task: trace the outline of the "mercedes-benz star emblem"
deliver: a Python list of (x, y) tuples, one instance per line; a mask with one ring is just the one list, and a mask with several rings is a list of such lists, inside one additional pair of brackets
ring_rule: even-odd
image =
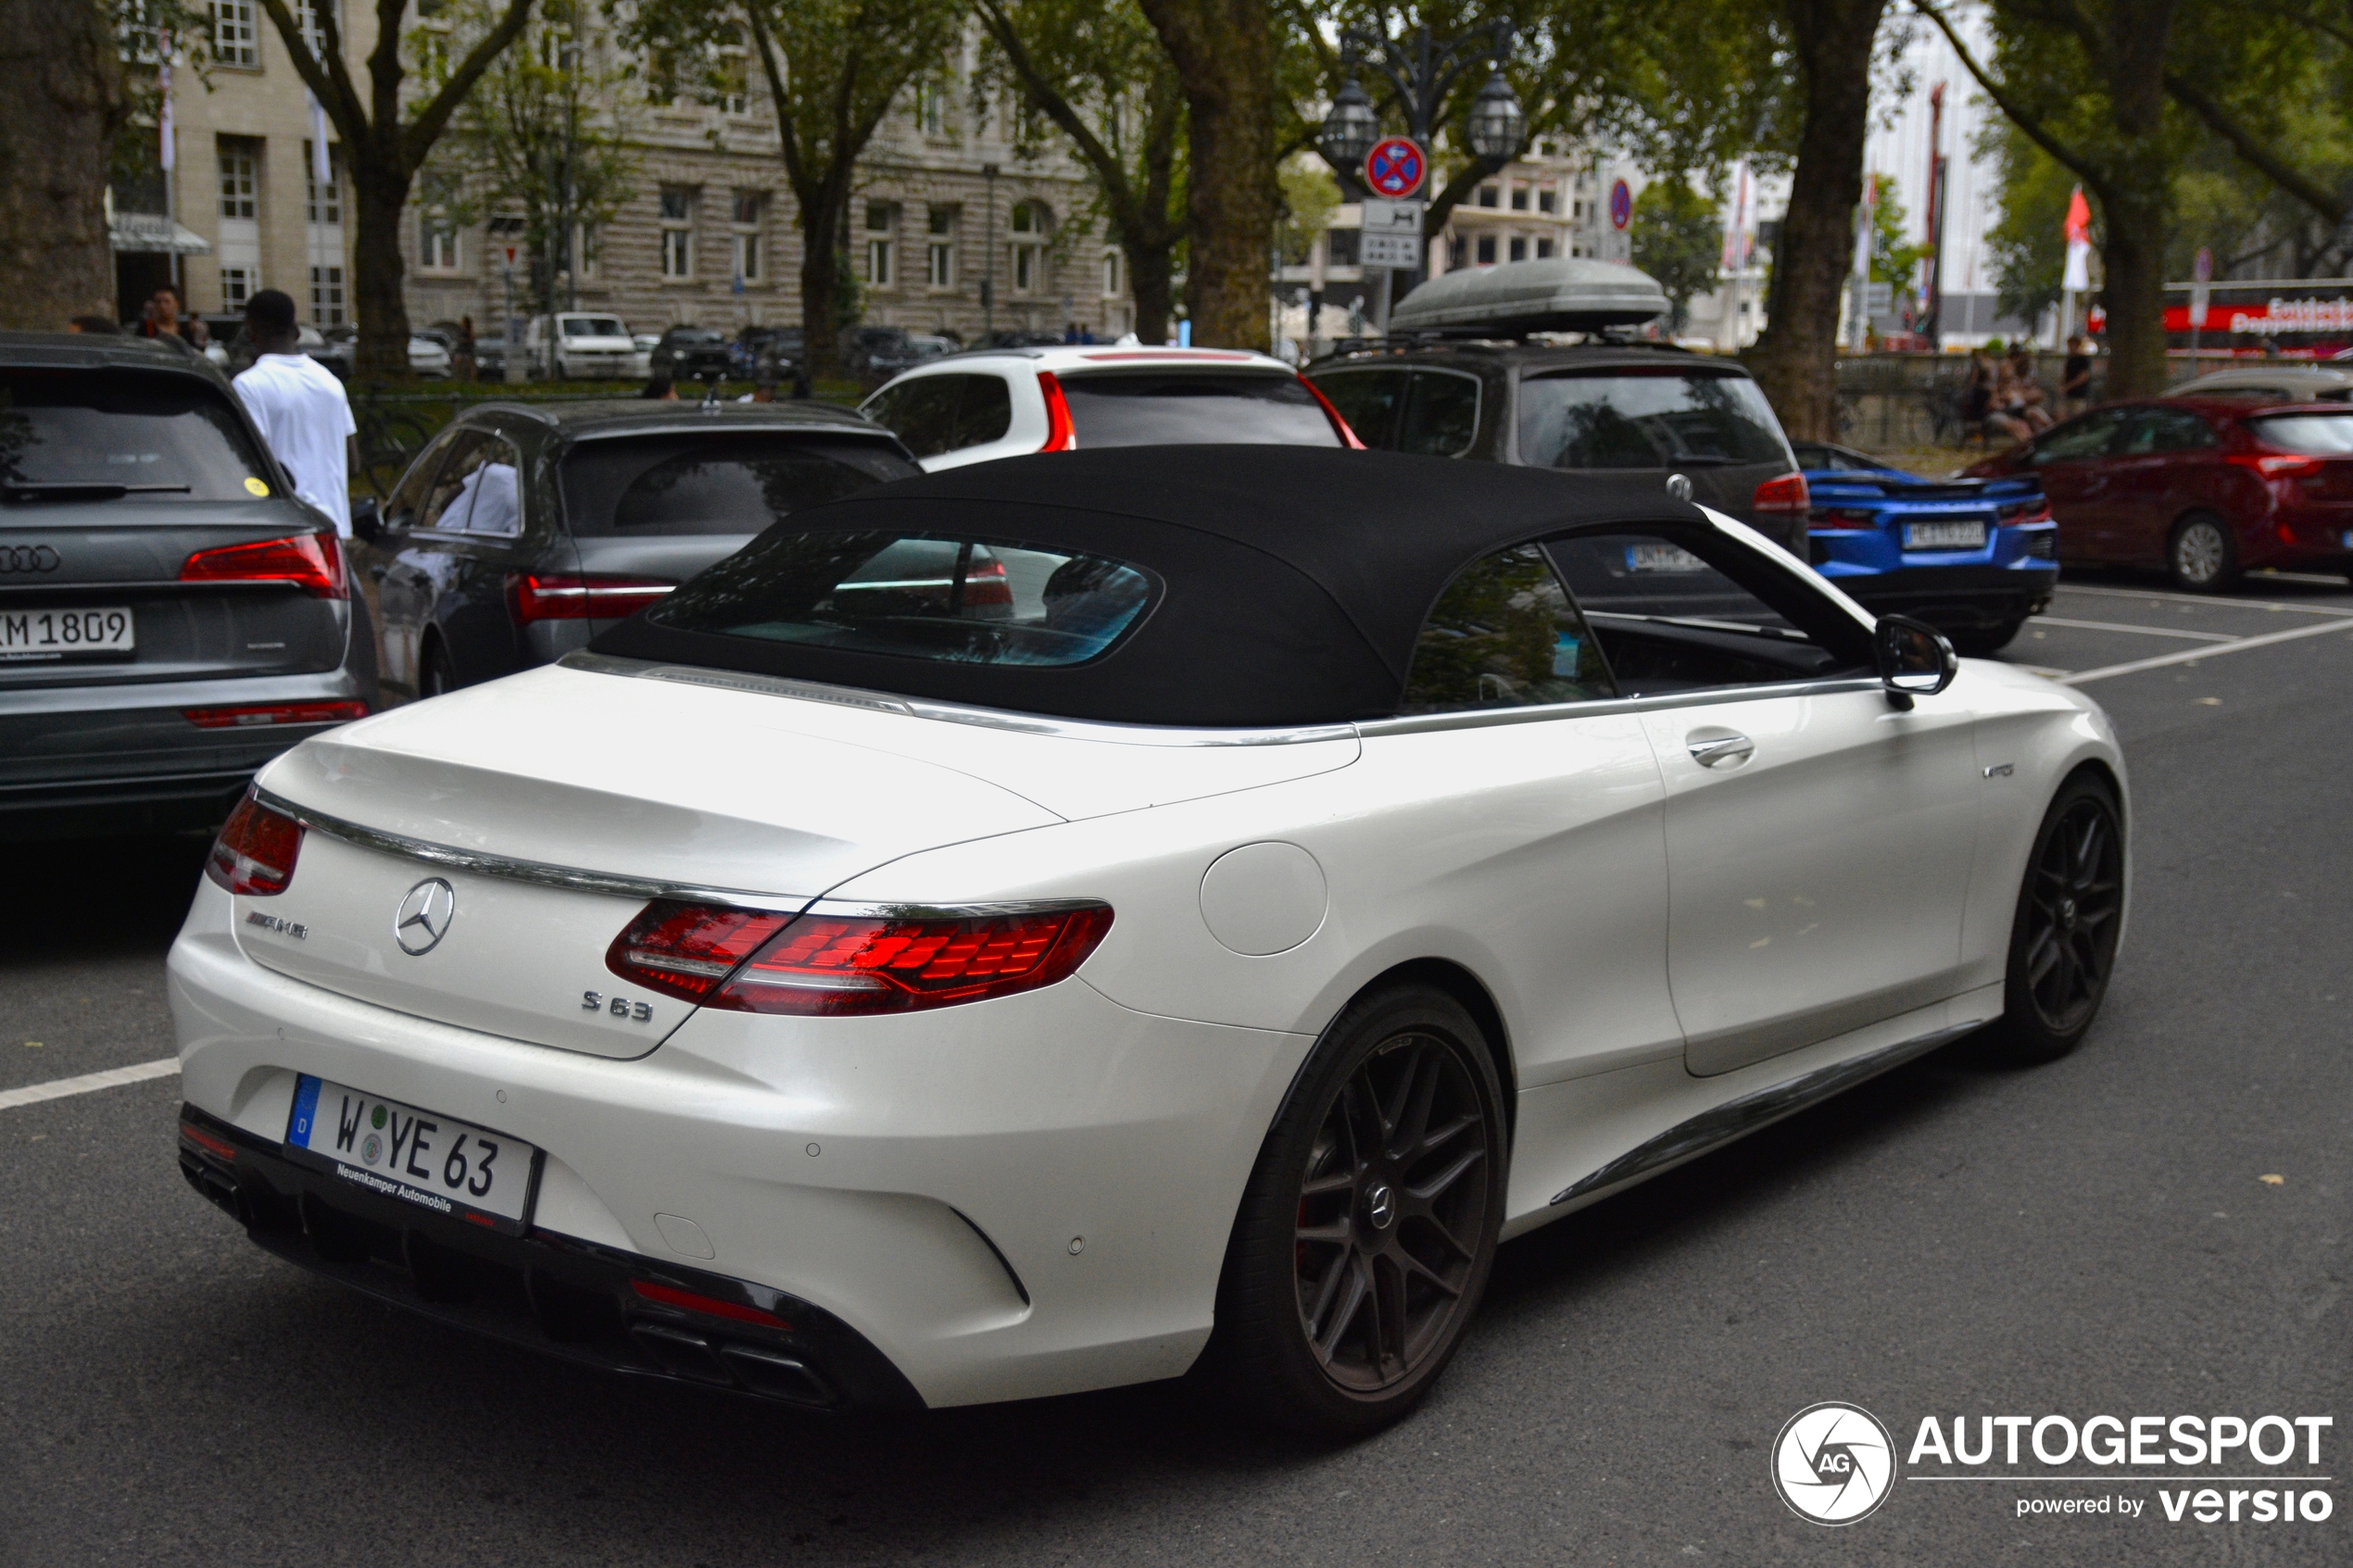
[(1393, 1193), (1389, 1185), (1383, 1184), (1375, 1186), (1367, 1196), (1367, 1216), (1376, 1229), (1387, 1229), (1394, 1218)]
[(422, 880), (410, 888), (401, 902), (396, 916), (395, 937), (402, 950), (411, 956), (422, 956), (434, 948), (447, 933), (454, 917), (454, 890), (448, 882), (438, 877)]

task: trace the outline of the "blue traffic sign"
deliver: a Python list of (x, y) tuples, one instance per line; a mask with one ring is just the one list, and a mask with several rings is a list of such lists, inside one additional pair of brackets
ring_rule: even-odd
[(1365, 183), (1376, 195), (1394, 200), (1410, 196), (1421, 187), (1427, 172), (1427, 159), (1419, 145), (1408, 138), (1390, 137), (1376, 143), (1365, 160)]
[(1609, 213), (1613, 227), (1624, 231), (1630, 223), (1632, 197), (1629, 183), (1620, 178), (1613, 183), (1609, 200)]

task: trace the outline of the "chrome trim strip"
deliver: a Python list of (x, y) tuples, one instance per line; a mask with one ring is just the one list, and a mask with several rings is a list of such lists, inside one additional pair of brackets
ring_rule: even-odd
[(1365, 737), (1544, 721), (1561, 719), (1655, 711), (1683, 707), (1884, 689), (1877, 677), (1845, 677), (1829, 680), (1777, 684), (1725, 686), (1656, 696), (1361, 721), (1353, 728)]
[(1163, 727), (1063, 718), (969, 706), (827, 684), (635, 659), (576, 650), (557, 660), (560, 666), (589, 672), (669, 681), (853, 707), (929, 720), (1056, 737), (1114, 744), (1168, 746), (1261, 746), (1355, 738), (1357, 726), (1345, 722), (1307, 726), (1232, 729)]
[(1648, 1174), (1735, 1139), (1869, 1079), (1982, 1026), (1972, 1023), (1939, 1030), (1813, 1071), (1724, 1102), (1663, 1132), (1567, 1186), (1549, 1201), (1554, 1206)]
[(637, 898), (664, 898), (798, 913), (811, 902), (811, 896), (715, 887), (570, 868), (479, 851), (461, 849), (365, 826), (305, 807), (257, 786), (254, 795), (259, 803), (300, 822), (306, 827), (362, 848), (484, 876), (575, 891)]
[(921, 921), (944, 921), (1062, 912), (1074, 909), (1101, 907), (1100, 899), (1070, 898), (1006, 901), (950, 905), (872, 902), (821, 898), (812, 901), (801, 913), (819, 917)]

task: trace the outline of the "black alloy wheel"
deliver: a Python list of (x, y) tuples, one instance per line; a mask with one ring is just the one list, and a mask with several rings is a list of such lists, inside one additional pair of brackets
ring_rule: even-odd
[(1483, 1293), (1495, 1251), (1507, 1163), (1496, 1071), (1478, 1026), (1453, 998), (1435, 989), (1404, 987), (1365, 997), (1346, 1010), (1311, 1058), (1262, 1151), (1229, 1248), (1209, 1368), (1244, 1405), (1270, 1421), (1325, 1438), (1367, 1434), (1400, 1417), (1423, 1397), (1451, 1358)]
[(2124, 839), (2114, 797), (2092, 776), (2078, 774), (2062, 788), (2047, 813), (2034, 844), (2017, 910), (2008, 962), (2005, 1017), (1998, 1032), (2001, 1054), (2019, 1061), (2050, 1060), (2074, 1048), (2098, 1012), (2112, 974), (2124, 909)]
[(2199, 512), (2184, 518), (2176, 524), (2169, 539), (2168, 566), (2177, 585), (2192, 592), (2209, 593), (2228, 588), (2236, 583), (2240, 574), (2232, 532), (2224, 520), (2211, 513)]

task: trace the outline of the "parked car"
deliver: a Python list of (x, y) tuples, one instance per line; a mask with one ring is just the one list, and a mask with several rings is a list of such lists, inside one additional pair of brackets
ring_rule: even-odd
[(0, 838), (128, 833), (219, 823), (260, 765), (301, 738), (368, 712), (376, 699), (372, 641), (332, 522), (299, 499), (223, 374), (200, 357), (141, 338), (0, 332)]
[(2353, 364), (2295, 364), (2274, 361), (2211, 372), (2170, 389), (2167, 397), (2196, 399), (2216, 398), (2241, 399), (2273, 404), (2315, 401), (2353, 401)]
[(2174, 396), (2097, 408), (1965, 470), (1972, 476), (2032, 475), (2041, 481), (2057, 525), (2057, 552), (2062, 563), (2162, 569), (2183, 588), (2198, 593), (2227, 588), (2247, 569), (2269, 567), (2353, 575), (2353, 407), (2335, 402), (2274, 405), (2226, 397), (2200, 399)]
[(629, 374), (635, 379), (643, 380), (650, 377), (653, 354), (661, 340), (660, 334), (632, 333), (634, 349)]
[(792, 326), (756, 325), (741, 328), (731, 347), (731, 372), (736, 379), (792, 385), (794, 396), (806, 398), (812, 395), (812, 380), (806, 358), (802, 328)]
[(1062, 332), (1033, 329), (1001, 329), (983, 333), (971, 346), (976, 349), (991, 349), (1063, 346), (1065, 341)]
[(810, 505), (919, 471), (890, 433), (846, 410), (812, 403), (700, 407), (623, 399), (550, 405), (484, 404), (467, 410), (420, 454), (386, 498), (380, 524), (370, 530), (369, 571), (378, 585), (385, 689), (400, 696), (429, 696), (552, 660), (662, 595), (781, 518)]
[[(1634, 269), (1586, 258), (1556, 258), (1461, 270), (1416, 287), (1391, 312), (1390, 339), (1318, 361), (1305, 372), (1370, 447), (1559, 470), (1660, 486), (1749, 523), (1803, 560), (1809, 555), (1807, 490), (1775, 413), (1747, 370), (1736, 361), (1617, 337), (1617, 331), (1665, 313), (1667, 302), (1654, 282)], [(1571, 332), (1588, 334), (1572, 347), (1529, 341), (1533, 333)]]
[(674, 325), (664, 332), (651, 354), (650, 374), (681, 383), (704, 379), (721, 380), (732, 373), (732, 340), (717, 329), (689, 325)]
[(507, 370), (507, 344), (502, 332), (478, 332), (475, 341), (475, 379), (482, 382), (503, 383), (509, 379)]
[(1997, 479), (1925, 479), (1891, 467), (1865, 453), (1830, 444), (1795, 442), (1791, 446), (1805, 473), (1811, 499), (1809, 563), (1834, 584), (1874, 612), (1909, 614), (1937, 627), (1963, 655), (1988, 656), (2012, 641), (2027, 618), (2045, 608), (2058, 578), (2057, 528), (2038, 480), (2026, 475)]
[(1344, 446), (1360, 445), (1321, 395), (1291, 368), (1265, 355), (1229, 350), (1059, 346), (977, 351), (939, 358), (897, 377), (867, 399), (861, 410), (899, 433), (928, 472), (1036, 452), (1145, 445), (1251, 443)]
[(435, 379), (447, 379), (451, 370), (451, 355), (448, 346), (434, 337), (422, 333), (412, 333), (409, 339), (408, 357), (411, 372), (420, 376)]
[[(1982, 1027), (2013, 1060), (2058, 1058), (2093, 1026), (2118, 954), (2129, 879), (2123, 764), (2108, 719), (2082, 692), (1955, 657), (1929, 627), (1864, 615), (1780, 553), (1655, 487), (1596, 486), (1494, 464), (1263, 445), (1088, 451), (968, 466), (800, 512), (559, 665), (373, 719), (282, 758), (223, 833), (170, 960), (181, 1053), (180, 1169), (260, 1248), (418, 1312), (584, 1362), (819, 1408), (941, 1408), (1200, 1374), (1259, 1418), (1342, 1439), (1396, 1422), (1428, 1394), (1471, 1328), (1502, 1237), (1532, 1230)], [(378, 1391), (431, 1411), (441, 1391), (419, 1376)], [(1873, 1160), (1889, 1170), (1905, 1128), (1878, 1120)]]
[(912, 343), (911, 333), (903, 326), (861, 325), (841, 329), (839, 347), (843, 366), (850, 374), (875, 384), (923, 362), (926, 356)]
[(574, 381), (617, 381), (630, 377), (636, 347), (633, 337), (619, 318), (600, 313), (561, 311), (552, 316), (534, 316), (523, 325), (524, 371), (530, 378)]
[(356, 327), (346, 323), (321, 330), (308, 324), (298, 326), (298, 350), (321, 363), (340, 379), (349, 380), (356, 359)]

